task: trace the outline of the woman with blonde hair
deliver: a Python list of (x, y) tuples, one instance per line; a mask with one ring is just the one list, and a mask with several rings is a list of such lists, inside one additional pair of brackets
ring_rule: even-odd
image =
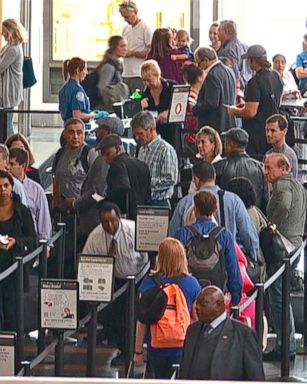
[(24, 135), (20, 133), (16, 133), (7, 138), (6, 142), (5, 140), (5, 145), (7, 146), (9, 150), (13, 148), (19, 148), (23, 149), (28, 152), (29, 163), (27, 168), (26, 169), (26, 176), (40, 184), (41, 184), (41, 181), (38, 169), (33, 167), (33, 165), (35, 162), (33, 151), (30, 144)]
[(222, 159), (221, 155), (222, 153), (222, 144), (221, 139), (218, 132), (213, 128), (209, 126), (203, 126), (196, 135), (196, 142), (198, 150), (198, 154), (195, 156), (201, 159), (209, 161), (210, 163), (214, 163)]
[[(157, 280), (167, 285), (173, 284), (177, 284), (182, 292), (186, 301), (187, 307), (190, 313), (190, 317), (191, 321), (196, 320), (195, 302), (201, 288), (197, 280), (189, 274), (185, 249), (183, 245), (178, 240), (168, 237), (160, 243), (157, 259), (157, 267), (155, 272), (144, 279), (139, 288), (139, 293), (140, 297), (147, 291), (157, 285)], [(156, 348), (152, 347), (152, 328), (143, 323), (138, 320), (137, 322), (134, 362), (137, 366), (143, 363), (143, 344), (145, 337), (148, 345), (148, 360), (151, 365), (153, 373), (155, 378), (170, 378), (173, 370), (172, 365), (180, 362), (183, 348), (181, 347)]]
[[(22, 69), (23, 65), (23, 56), (22, 43), (26, 42), (27, 38), (27, 33), (25, 29), (19, 21), (14, 19), (7, 19), (2, 22), (2, 35), (7, 44), (0, 50), (0, 108), (12, 109), (18, 105), (23, 99), (23, 73)], [(7, 137), (14, 133), (13, 124), (13, 113), (7, 113)]]

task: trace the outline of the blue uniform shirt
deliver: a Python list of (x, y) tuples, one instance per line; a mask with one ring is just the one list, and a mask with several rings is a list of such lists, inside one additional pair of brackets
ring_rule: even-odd
[(90, 113), (90, 104), (89, 99), (85, 92), (83, 88), (77, 81), (73, 79), (69, 79), (60, 90), (59, 95), (59, 109), (61, 113), (64, 120), (65, 121), (73, 117), (72, 112), (74, 110), (79, 110), (83, 113)]
[[(230, 231), (225, 228), (218, 236), (217, 239), (222, 247), (224, 254), (225, 264), (227, 275), (227, 288), (231, 294), (231, 301), (234, 306), (239, 303), (241, 299), (242, 284), (242, 280), (239, 268), (237, 257), (234, 246), (234, 242), (233, 237)], [(212, 227), (216, 227), (212, 220), (205, 218), (198, 218), (193, 225), (200, 233), (204, 234), (209, 232)], [(187, 245), (190, 240), (192, 239), (193, 235), (191, 231), (186, 227), (182, 227), (184, 228), (177, 229), (175, 234), (175, 238), (179, 240), (183, 245)]]

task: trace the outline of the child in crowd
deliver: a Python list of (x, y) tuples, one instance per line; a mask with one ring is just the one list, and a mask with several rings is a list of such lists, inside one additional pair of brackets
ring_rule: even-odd
[(192, 42), (188, 32), (182, 29), (177, 31), (177, 49), (182, 53), (175, 55), (176, 54), (171, 55), (171, 60), (175, 61), (178, 60), (185, 60), (194, 61), (194, 57), (190, 47), (191, 42)]

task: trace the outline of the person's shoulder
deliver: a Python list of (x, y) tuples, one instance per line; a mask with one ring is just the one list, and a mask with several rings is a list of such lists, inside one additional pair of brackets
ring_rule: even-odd
[(235, 319), (229, 318), (228, 318), (231, 323), (230, 323), (233, 327), (233, 329), (239, 331), (239, 332), (244, 334), (249, 335), (253, 334), (254, 332), (251, 328), (239, 321)]
[(162, 148), (167, 152), (171, 152), (172, 154), (176, 154), (176, 151), (172, 145), (163, 139), (161, 138), (159, 141), (158, 146), (159, 144), (160, 148)]
[(124, 231), (133, 231), (134, 233), (135, 229), (135, 221), (127, 219), (121, 219), (122, 226)]
[(296, 152), (287, 144), (285, 146), (285, 152), (291, 156), (297, 158)]
[(101, 225), (102, 224), (100, 224), (96, 226), (90, 233), (88, 237), (89, 239), (94, 237), (94, 238), (98, 236), (101, 236), (102, 233), (104, 233), (104, 231)]

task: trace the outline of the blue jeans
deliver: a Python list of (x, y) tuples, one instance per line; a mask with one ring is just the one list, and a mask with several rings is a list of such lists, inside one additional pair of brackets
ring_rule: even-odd
[[(281, 339), (283, 330), (282, 327), (282, 275), (268, 288), (269, 297), (272, 310), (272, 318), (275, 331), (277, 335), (277, 340), (275, 348), (276, 352), (281, 352)], [(293, 316), (292, 307), (290, 304), (289, 334), (289, 353), (293, 355), (296, 351), (295, 332), (294, 316)]]
[(148, 350), (148, 360), (149, 362), (155, 379), (170, 379), (174, 371), (173, 364), (179, 364), (181, 360), (181, 356), (171, 356), (155, 355), (149, 352)]

